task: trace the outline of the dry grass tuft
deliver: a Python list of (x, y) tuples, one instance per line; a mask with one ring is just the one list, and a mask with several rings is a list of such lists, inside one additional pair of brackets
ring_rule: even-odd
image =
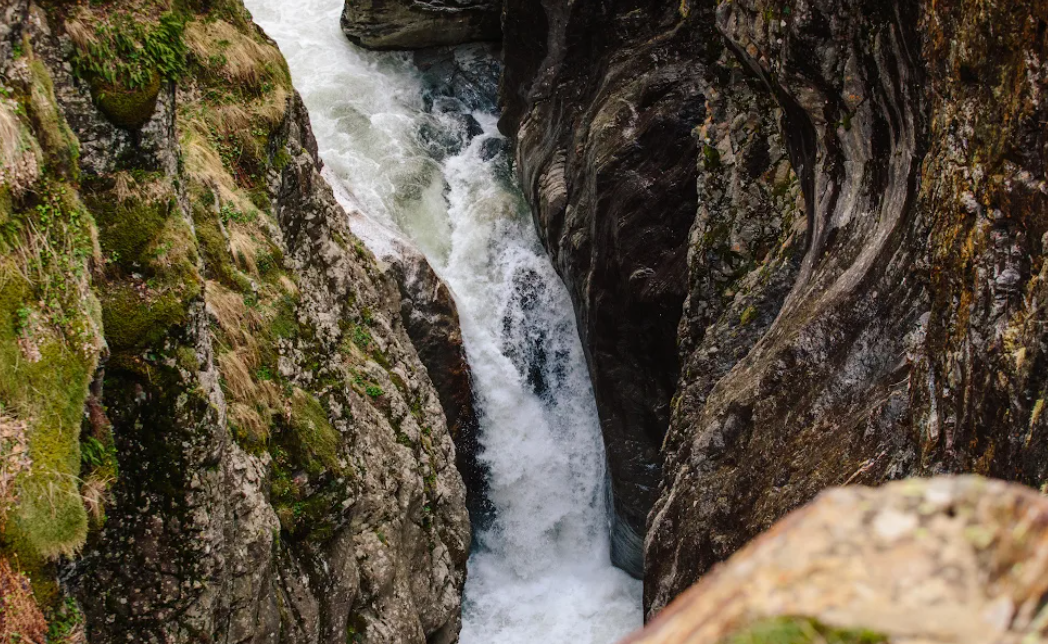
[(84, 52), (89, 51), (92, 46), (99, 44), (94, 30), (79, 19), (70, 19), (65, 24), (65, 29), (73, 44), (79, 51)]
[(28, 134), (24, 134), (18, 118), (12, 110), (8, 101), (0, 99), (0, 184), (7, 184), (17, 196), (36, 181), (40, 173), (35, 143)]
[(244, 303), (242, 295), (226, 288), (217, 282), (208, 281), (206, 285), (206, 300), (208, 309), (212, 312), (225, 335), (232, 344), (250, 349), (254, 354), (255, 346), (255, 340), (252, 331), (259, 322), (259, 314), (254, 310), (247, 307)]
[(186, 172), (191, 182), (209, 188), (218, 196), (221, 203), (228, 203), (241, 212), (250, 212), (257, 209), (251, 201), (239, 190), (233, 177), (226, 168), (219, 154), (207, 139), (208, 126), (205, 122), (193, 119), (186, 122), (182, 140)]
[(44, 644), (47, 640), (47, 623), (36, 601), (28, 577), (13, 569), (6, 559), (0, 557), (0, 644)]
[(144, 202), (157, 201), (174, 196), (169, 184), (162, 180), (139, 181), (130, 172), (120, 171), (114, 175), (114, 192), (119, 202), (126, 202), (134, 200)]
[(231, 226), (229, 236), (229, 244), (231, 253), (238, 265), (244, 270), (255, 276), (258, 276), (257, 259), (257, 245), (253, 238), (242, 230), (239, 226)]
[(286, 82), (287, 74), (283, 58), (276, 46), (261, 42), (241, 32), (230, 23), (220, 20), (208, 23), (194, 22), (187, 26), (185, 37), (188, 46), (198, 60), (228, 80), (258, 90), (266, 84), (281, 85)]
[(297, 296), (299, 292), (297, 285), (287, 276), (282, 273), (279, 277), (278, 281), (280, 285), (288, 295)]
[(26, 474), (30, 471), (32, 462), (29, 454), (28, 435), (28, 423), (13, 417), (0, 410), (0, 529), (5, 524), (7, 512), (17, 503), (17, 489), (16, 482), (20, 475)]
[(115, 479), (108, 477), (99, 477), (91, 476), (85, 481), (81, 487), (81, 496), (89, 514), (96, 524), (100, 524), (105, 516), (105, 508), (109, 500), (109, 490)]

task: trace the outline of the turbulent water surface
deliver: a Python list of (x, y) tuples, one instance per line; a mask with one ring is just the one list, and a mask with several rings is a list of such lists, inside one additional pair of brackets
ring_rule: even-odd
[(401, 235), (421, 249), (455, 295), (479, 404), (481, 460), (490, 471), (489, 497), (495, 508), (494, 519), (481, 527), (469, 565), (461, 640), (466, 644), (545, 642), (553, 644), (608, 644), (641, 624), (641, 585), (610, 565), (603, 451), (595, 407), (568, 296), (541, 247), (509, 169), (491, 98), (491, 60), (474, 49), (457, 52), (459, 66), (472, 70), (488, 92), (446, 91), (421, 73), (409, 54), (363, 52), (346, 41), (338, 28), (342, 0), (246, 0), (257, 21), (278, 42), (288, 60), (297, 87), (308, 106), (327, 177), (347, 210), (355, 211), (354, 228), (379, 256), (391, 250), (382, 240)]

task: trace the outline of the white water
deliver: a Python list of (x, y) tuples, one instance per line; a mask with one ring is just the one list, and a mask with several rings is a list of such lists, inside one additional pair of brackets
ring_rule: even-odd
[(603, 447), (593, 397), (568, 295), (539, 243), (522, 198), (507, 177), (481, 156), (485, 141), (498, 137), (495, 115), (472, 112), (484, 131), (459, 153), (437, 162), (423, 150), (417, 134), (423, 121), (464, 137), (452, 119), (424, 113), (424, 83), (408, 55), (366, 52), (349, 44), (338, 29), (342, 0), (246, 0), (257, 22), (279, 43), (309, 111), (327, 176), (347, 210), (367, 213), (354, 216), (354, 228), (379, 256), (392, 252), (383, 239), (403, 235), (421, 249), (455, 294), (481, 415), (481, 460), (490, 469), (489, 496), (496, 509), (496, 519), (478, 535), (480, 545), (470, 557), (464, 606), (462, 644), (609, 644), (641, 625), (641, 586), (610, 564)]

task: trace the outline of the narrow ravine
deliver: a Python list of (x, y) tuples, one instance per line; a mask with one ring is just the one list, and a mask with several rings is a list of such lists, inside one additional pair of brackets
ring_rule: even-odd
[(497, 131), (490, 60), (478, 49), (459, 50), (457, 62), (487, 78), (480, 94), (434, 96), (409, 54), (363, 52), (346, 41), (338, 26), (342, 0), (247, 0), (257, 22), (278, 42), (290, 65), (294, 81), (308, 106), (329, 182), (354, 219), (354, 228), (379, 256), (391, 251), (383, 241), (391, 235), (407, 238), (422, 251), (456, 296), (468, 358), (473, 371), (480, 416), (481, 461), (490, 471), (488, 496), (495, 509), (494, 519), (480, 528), (469, 564), (461, 642), (468, 644), (532, 642), (539, 640), (553, 644), (608, 644), (641, 624), (641, 585), (610, 565), (603, 449), (595, 405), (568, 295), (538, 241), (528, 212), (509, 171), (504, 142)]

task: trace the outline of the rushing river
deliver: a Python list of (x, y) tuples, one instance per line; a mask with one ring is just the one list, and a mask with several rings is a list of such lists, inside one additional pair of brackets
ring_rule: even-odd
[(481, 460), (490, 473), (488, 495), (495, 512), (479, 529), (468, 567), (461, 641), (465, 644), (609, 644), (641, 624), (641, 586), (610, 564), (604, 456), (596, 410), (569, 297), (537, 239), (526, 205), (512, 179), (491, 96), (492, 62), (476, 49), (459, 50), (459, 63), (483, 81), (485, 91), (448, 93), (420, 72), (409, 54), (366, 52), (348, 43), (338, 27), (342, 0), (246, 0), (257, 22), (278, 42), (289, 63), (295, 83), (309, 109), (326, 175), (347, 211), (360, 211), (353, 226), (379, 256), (389, 252), (385, 235), (403, 236), (420, 249), (455, 294), (479, 407)]

